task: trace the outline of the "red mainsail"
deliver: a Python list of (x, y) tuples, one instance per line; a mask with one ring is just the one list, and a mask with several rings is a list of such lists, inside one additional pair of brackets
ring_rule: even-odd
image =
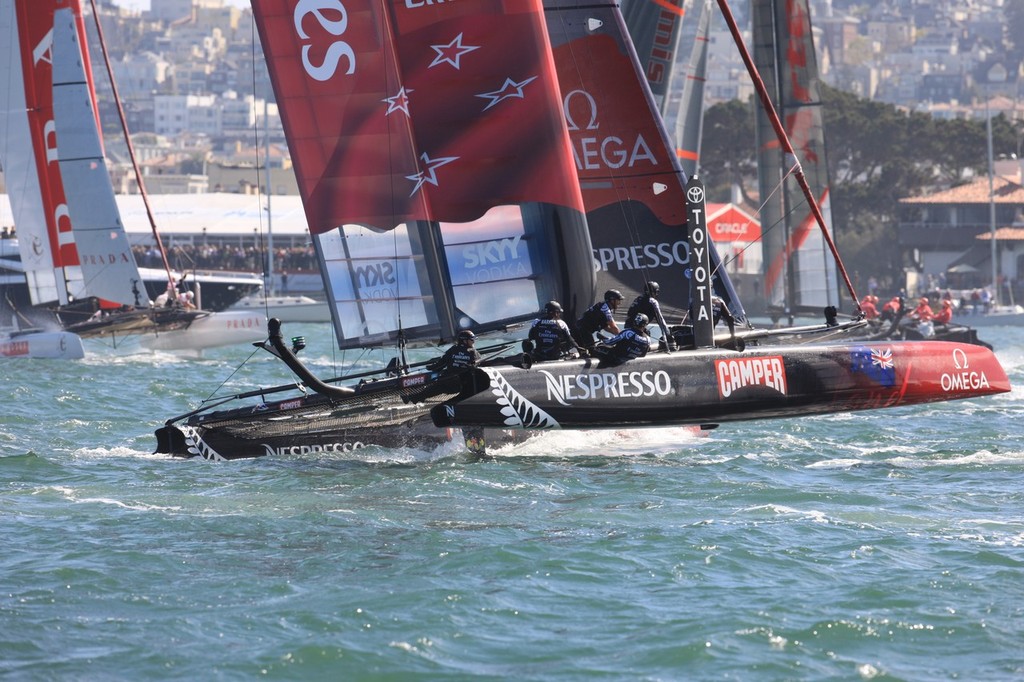
[(385, 229), (413, 220), (463, 222), (476, 219), (492, 206), (528, 202), (545, 202), (583, 210), (561, 108), (559, 93), (540, 0), (480, 0), (470, 3), (383, 2), (376, 0), (263, 0), (252, 3), (291, 151), (311, 231), (318, 234), (350, 222)]

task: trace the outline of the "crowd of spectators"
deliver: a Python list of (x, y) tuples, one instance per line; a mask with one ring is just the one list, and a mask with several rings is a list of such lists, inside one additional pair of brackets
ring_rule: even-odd
[[(212, 244), (184, 244), (174, 245), (168, 248), (168, 258), (171, 268), (182, 271), (194, 269), (211, 270), (223, 270), (249, 272), (261, 272), (265, 271), (264, 250), (256, 246)], [(314, 248), (310, 246), (274, 248), (274, 267), (275, 271), (308, 272), (317, 272), (318, 266)], [(142, 267), (164, 267), (158, 249), (154, 246), (135, 245), (133, 250), (137, 263)]]

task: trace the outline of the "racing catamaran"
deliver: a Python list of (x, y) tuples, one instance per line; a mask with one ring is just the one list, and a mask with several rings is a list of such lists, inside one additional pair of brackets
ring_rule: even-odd
[[(1008, 377), (990, 350), (968, 344), (896, 342), (759, 343), (782, 333), (794, 336), (858, 328), (862, 321), (834, 322), (798, 330), (715, 330), (716, 297), (740, 321), (745, 315), (707, 234), (703, 185), (681, 171), (615, 2), (603, 0), (583, 6), (560, 0), (482, 0), (474, 3), (398, 4), (369, 0), (319, 3), (267, 0), (253, 6), (295, 165), (310, 229), (314, 234), (340, 348), (452, 338), (461, 330), (508, 332), (514, 323), (534, 317), (547, 299), (579, 312), (595, 298), (593, 225), (630, 231), (637, 245), (620, 256), (638, 281), (650, 281), (657, 266), (665, 286), (681, 292), (690, 324), (673, 328), (678, 352), (656, 352), (612, 368), (591, 357), (539, 363), (505, 345), (477, 367), (446, 375), (404, 363), (404, 354), (375, 376), (320, 380), (304, 367), (274, 321), (263, 347), (284, 360), (303, 384), (256, 390), (214, 401), (168, 421), (157, 433), (159, 452), (216, 459), (441, 442), (461, 427), (472, 450), (480, 451), (493, 430), (589, 429), (690, 424), (708, 428), (727, 421), (791, 417), (979, 397), (1009, 391)], [(783, 148), (790, 144), (777, 124)]]
[[(116, 202), (104, 155), (83, 18), (78, 0), (1, 0), (0, 5), (0, 65), (0, 160), (3, 164), (21, 254), (20, 265), (33, 306), (17, 313), (43, 327), (50, 326), (117, 346), (126, 338), (137, 338), (144, 347), (156, 350), (192, 350), (248, 342), (265, 335), (265, 320), (254, 313), (211, 313), (186, 305), (152, 306), (127, 238)], [(177, 296), (168, 266), (168, 290)]]

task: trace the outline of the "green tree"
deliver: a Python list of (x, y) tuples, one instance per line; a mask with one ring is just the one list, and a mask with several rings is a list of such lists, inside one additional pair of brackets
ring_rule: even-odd
[(746, 186), (756, 186), (757, 176), (757, 167), (754, 126), (754, 113), (750, 102), (743, 103), (739, 99), (711, 106), (705, 113), (699, 174), (705, 183), (709, 198), (723, 202), (728, 201), (732, 185), (739, 185), (743, 190), (746, 199)]
[[(835, 238), (848, 271), (859, 273), (863, 280), (872, 275), (894, 284), (902, 274), (897, 244), (901, 199), (949, 187), (964, 181), (970, 170), (976, 175), (987, 173), (987, 134), (984, 120), (940, 120), (920, 112), (908, 112), (891, 105), (860, 98), (852, 94), (823, 86), (822, 93), (827, 159), (831, 185), (831, 200)], [(735, 101), (710, 107), (705, 115), (705, 133), (702, 145), (701, 166), (711, 197), (726, 201), (730, 184), (740, 182), (746, 187), (756, 187), (756, 156), (752, 103)], [(1024, 132), (999, 115), (993, 118), (993, 145), (995, 157), (1016, 155)]]

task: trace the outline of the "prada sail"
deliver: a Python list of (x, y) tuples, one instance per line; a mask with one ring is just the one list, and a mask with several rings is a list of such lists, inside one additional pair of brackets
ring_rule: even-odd
[[(70, 297), (84, 297), (81, 272), (57, 157), (52, 86), (53, 78), (53, 37), (54, 3), (35, 0), (0, 0), (0, 106), (0, 161), (3, 167), (31, 301), (35, 304), (67, 304)], [(70, 6), (78, 8), (78, 0), (71, 0)]]
[[(704, 117), (704, 100), (709, 42), (708, 35), (712, 14), (711, 0), (695, 0), (695, 6), (691, 12), (692, 19), (684, 27), (693, 31), (685, 30), (681, 41), (683, 46), (690, 45), (690, 57), (684, 80), (679, 108), (675, 117), (675, 138), (678, 146), (677, 152), (683, 171), (690, 176), (696, 174), (698, 169)], [(692, 15), (693, 10), (696, 10), (696, 17)]]
[(81, 18), (70, 9), (59, 9), (54, 13), (53, 44), (53, 97), (58, 163), (87, 293), (109, 302), (132, 306), (148, 306), (149, 301), (122, 223), (103, 152), (95, 104), (80, 35), (84, 35)]
[(693, 0), (622, 0), (621, 11), (657, 108), (664, 115), (668, 109), (675, 62), (686, 11), (684, 5)]

